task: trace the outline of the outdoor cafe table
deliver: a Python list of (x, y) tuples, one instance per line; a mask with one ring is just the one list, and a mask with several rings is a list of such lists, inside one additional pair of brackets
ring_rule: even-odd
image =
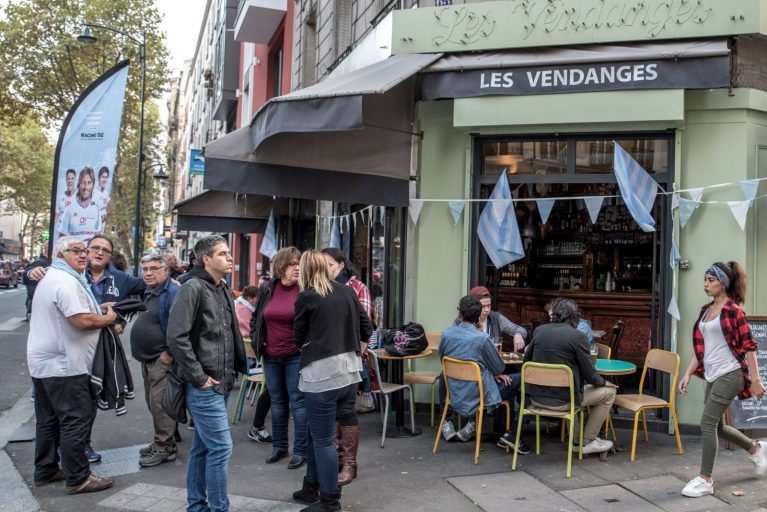
[[(395, 427), (386, 429), (386, 437), (394, 438), (411, 437), (422, 434), (422, 429), (416, 428), (414, 432), (409, 428), (405, 427), (404, 389), (393, 393), (393, 405), (395, 412)], [(427, 349), (418, 354), (403, 356), (395, 356), (391, 355), (384, 349), (379, 349), (375, 351), (380, 360), (392, 361), (388, 369), (390, 382), (396, 384), (404, 384), (404, 361), (410, 359), (424, 358), (429, 356), (433, 353), (431, 349)]]
[(626, 361), (607, 359), (597, 359), (596, 361), (595, 368), (598, 373), (604, 376), (611, 376), (626, 375), (634, 373), (636, 370), (636, 365)]

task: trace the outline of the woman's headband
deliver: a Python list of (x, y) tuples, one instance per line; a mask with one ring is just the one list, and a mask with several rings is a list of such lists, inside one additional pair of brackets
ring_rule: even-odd
[(710, 275), (723, 284), (724, 288), (729, 288), (730, 280), (724, 271), (717, 265), (713, 265), (706, 271), (706, 275)]

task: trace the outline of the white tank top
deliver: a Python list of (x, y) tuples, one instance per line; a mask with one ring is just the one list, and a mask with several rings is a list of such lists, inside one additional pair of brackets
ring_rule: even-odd
[(718, 317), (713, 320), (708, 322), (701, 320), (699, 326), (704, 339), (704, 376), (707, 382), (712, 382), (723, 375), (740, 368), (740, 364), (732, 354), (731, 350), (724, 337), (719, 318)]

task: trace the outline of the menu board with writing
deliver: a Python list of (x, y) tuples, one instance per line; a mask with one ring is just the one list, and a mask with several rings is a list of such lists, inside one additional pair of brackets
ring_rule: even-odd
[[(754, 398), (750, 398), (745, 400), (733, 400), (732, 409), (733, 423), (736, 428), (743, 429), (767, 429), (767, 397), (760, 400)], [(752, 331), (752, 335), (758, 345), (757, 358), (762, 382), (767, 384), (767, 317), (755, 317), (749, 316), (748, 321)]]

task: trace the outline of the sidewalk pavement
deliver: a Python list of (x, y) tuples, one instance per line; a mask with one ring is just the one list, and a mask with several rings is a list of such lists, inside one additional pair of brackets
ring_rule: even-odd
[[(483, 444), (478, 466), (472, 465), (474, 443), (440, 442), (438, 454), (431, 453), (436, 431), (428, 426), (428, 415), (417, 415), (416, 423), (424, 429), (421, 436), (404, 439), (387, 439), (385, 449), (380, 448), (380, 416), (375, 413), (360, 416), (363, 432), (358, 456), (359, 477), (343, 490), (343, 510), (365, 511), (506, 512), (513, 509), (547, 511), (700, 511), (767, 512), (767, 477), (758, 480), (744, 451), (720, 449), (715, 468), (715, 496), (697, 499), (682, 498), (679, 491), (697, 471), (700, 459), (700, 438), (683, 437), (684, 455), (677, 455), (673, 436), (651, 432), (649, 444), (639, 439), (635, 463), (631, 463), (628, 452), (612, 453), (604, 463), (596, 456), (574, 457), (571, 479), (565, 477), (566, 445), (560, 444), (555, 428), (550, 436), (542, 434), (542, 454), (520, 456), (517, 472), (510, 472), (512, 455), (490, 444)], [(105, 459), (91, 468), (101, 476), (117, 475), (114, 488), (99, 493), (67, 496), (63, 483), (37, 488), (32, 484), (34, 443), (9, 443), (0, 454), (0, 472), (4, 475), (0, 487), (0, 511), (24, 511), (40, 509), (49, 512), (153, 510), (169, 511), (185, 509), (185, 466), (193, 432), (182, 425), (178, 459), (149, 469), (138, 469), (138, 449), (152, 438), (151, 419), (144, 403), (138, 363), (132, 362), (138, 399), (128, 402), (128, 414), (117, 418), (113, 411), (100, 411), (94, 427), (93, 444)], [(305, 469), (287, 470), (287, 460), (271, 465), (264, 464), (272, 446), (251, 442), (246, 435), (255, 408), (246, 403), (243, 420), (231, 427), (235, 447), (229, 470), (229, 487), (233, 512), (284, 512), (301, 510), (291, 499), (291, 492), (300, 488)], [(619, 444), (629, 445), (630, 431), (618, 430)], [(532, 424), (524, 431), (529, 445), (535, 444)], [(6, 453), (22, 478), (5, 467)], [(230, 411), (234, 408), (235, 389), (229, 404)], [(29, 501), (29, 491), (36, 501)]]

